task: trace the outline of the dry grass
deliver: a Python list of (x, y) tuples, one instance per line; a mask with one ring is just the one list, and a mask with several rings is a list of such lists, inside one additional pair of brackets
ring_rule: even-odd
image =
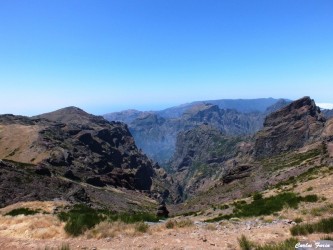
[(212, 223), (210, 223), (206, 225), (205, 228), (206, 230), (213, 231), (217, 230), (217, 228), (216, 224)]
[(111, 222), (103, 221), (97, 225), (92, 229), (87, 231), (85, 234), (88, 239), (95, 238), (95, 239), (99, 239), (118, 236), (119, 235), (128, 236), (132, 237), (141, 235), (146, 232), (149, 232), (149, 228), (148, 225), (147, 225), (142, 222), (140, 222), (132, 224), (127, 224), (119, 221)]
[(21, 202), (10, 205), (4, 208), (0, 209), (0, 214), (3, 215), (15, 209), (22, 208), (27, 208), (33, 210), (40, 210), (43, 212), (49, 213), (53, 213), (54, 209), (57, 207), (62, 207), (67, 205), (67, 202), (63, 201), (32, 201), (30, 202)]
[(49, 152), (41, 152), (36, 148), (30, 147), (33, 143), (37, 141), (39, 136), (39, 132), (42, 128), (39, 126), (31, 125), (31, 126), (15, 124), (13, 125), (0, 125), (0, 135), (1, 139), (0, 150), (0, 158), (5, 159), (13, 160), (18, 162), (29, 163), (37, 163), (49, 156)]
[(193, 226), (193, 221), (187, 218), (183, 218), (179, 219), (169, 219), (165, 224), (165, 226), (167, 229), (180, 228), (190, 227)]
[(65, 223), (61, 223), (55, 216), (51, 215), (38, 214), (36, 215), (27, 216), (21, 215), (13, 217), (9, 216), (0, 216), (0, 236), (6, 237), (17, 238), (42, 239), (66, 238), (66, 234), (63, 228)]
[[(21, 202), (8, 206), (4, 208), (0, 209), (0, 236), (7, 237), (16, 238), (45, 239), (66, 238), (66, 234), (64, 230), (64, 223), (60, 222), (57, 216), (51, 215), (56, 207), (63, 207), (68, 203), (61, 201), (44, 201), (46, 202), (39, 201), (34, 201), (32, 202)], [(3, 215), (13, 210), (19, 208), (28, 208), (32, 210), (39, 210), (42, 212), (50, 213), (48, 214), (39, 214), (24, 216), (26, 215), (10, 216), (5, 216)]]

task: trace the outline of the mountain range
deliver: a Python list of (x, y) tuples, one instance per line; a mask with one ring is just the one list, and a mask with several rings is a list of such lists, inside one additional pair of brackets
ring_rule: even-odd
[[(123, 209), (130, 210), (151, 209), (158, 200), (181, 204), (182, 210), (186, 210), (191, 203), (191, 210), (214, 201), (218, 202), (243, 196), (255, 191), (261, 190), (294, 176), (298, 176), (312, 168), (324, 165), (332, 165), (333, 143), (333, 119), (326, 118), (327, 113), (321, 111), (309, 96), (292, 102), (283, 99), (277, 100), (263, 111), (224, 109), (215, 104), (205, 103), (194, 103), (189, 109), (183, 110), (178, 118), (163, 117), (154, 112), (146, 112), (126, 111), (131, 121), (129, 125), (116, 121), (108, 121), (101, 116), (95, 116), (75, 107), (70, 107), (32, 117), (0, 115), (0, 170), (1, 206), (5, 206), (20, 201), (60, 199), (119, 210)], [(164, 154), (168, 151), (167, 166), (160, 165), (152, 160), (139, 148), (141, 144)], [(196, 198), (195, 207), (191, 202)]]
[(190, 129), (202, 124), (209, 124), (216, 128), (226, 135), (252, 135), (263, 127), (263, 122), (266, 115), (292, 102), (286, 99), (260, 98), (262, 99), (234, 100), (227, 99), (223, 100), (215, 100), (195, 102), (178, 106), (155, 112), (149, 111), (142, 112), (134, 110), (128, 110), (121, 112), (111, 113), (104, 115), (104, 118), (110, 121), (114, 120), (127, 123), (128, 127), (134, 138), (137, 145), (152, 159), (165, 167), (169, 170), (170, 161), (172, 156), (175, 152), (177, 136), (179, 132)]

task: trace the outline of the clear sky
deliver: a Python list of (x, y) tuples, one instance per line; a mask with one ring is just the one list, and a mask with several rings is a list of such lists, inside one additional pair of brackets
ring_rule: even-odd
[(32, 115), (50, 111), (67, 106), (77, 106), (95, 114), (99, 114), (131, 108), (142, 110), (156, 110), (183, 103), (199, 100), (233, 98), (283, 97), (293, 99), (308, 95), (320, 103), (333, 103), (333, 0), (150, 0), (6, 0), (0, 0), (0, 113)]

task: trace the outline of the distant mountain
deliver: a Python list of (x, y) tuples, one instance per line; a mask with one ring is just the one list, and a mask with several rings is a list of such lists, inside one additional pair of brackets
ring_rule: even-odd
[[(184, 112), (193, 107), (204, 104), (210, 104), (217, 105), (221, 109), (233, 109), (241, 113), (264, 112), (269, 107), (281, 99), (267, 98), (259, 98), (257, 99), (226, 99), (216, 100), (198, 101), (169, 108), (161, 111), (157, 111), (157, 114), (165, 118), (177, 118), (181, 116)], [(281, 100), (289, 101), (285, 99)]]
[(141, 118), (153, 113), (155, 112), (144, 111), (140, 111), (132, 109), (128, 110), (125, 110), (125, 111), (109, 113), (102, 116), (107, 120), (110, 121), (116, 121), (123, 122), (127, 124), (129, 124), (133, 121), (139, 118)]
[(225, 99), (217, 100), (197, 101), (176, 106), (168, 108), (163, 110), (157, 111), (140, 111), (132, 109), (116, 112), (108, 113), (102, 116), (109, 121), (119, 121), (128, 124), (138, 118), (141, 118), (147, 115), (151, 114), (155, 114), (161, 117), (166, 118), (178, 118), (182, 116), (186, 111), (196, 106), (201, 106), (206, 104), (210, 104), (217, 105), (221, 109), (233, 109), (241, 113), (247, 113), (258, 112), (262, 113), (266, 111), (266, 109), (275, 104), (282, 101), (288, 103), (291, 101), (286, 99), (262, 98), (256, 99)]
[(329, 119), (333, 117), (333, 109), (323, 109), (322, 112), (325, 117), (325, 118)]
[(262, 98), (263, 99), (243, 100), (218, 100), (195, 102), (174, 107), (162, 111), (150, 112), (128, 111), (104, 115), (105, 119), (111, 119), (116, 118), (122, 121), (129, 121), (128, 126), (137, 144), (148, 156), (162, 165), (167, 166), (170, 159), (175, 151), (177, 134), (182, 131), (190, 129), (203, 124), (208, 124), (214, 127), (226, 135), (248, 135), (253, 134), (261, 128), (266, 115), (288, 104), (290, 101), (284, 99)]

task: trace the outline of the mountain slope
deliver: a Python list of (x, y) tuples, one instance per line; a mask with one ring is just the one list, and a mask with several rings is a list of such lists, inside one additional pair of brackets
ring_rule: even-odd
[[(149, 159), (138, 150), (126, 125), (118, 122), (109, 122), (101, 117), (94, 116), (74, 107), (70, 107), (31, 118), (9, 115), (0, 116), (0, 158), (19, 166), (29, 166), (36, 171), (45, 176), (63, 179), (97, 187), (121, 187), (131, 190), (143, 190), (150, 192), (154, 187), (154, 179), (158, 180), (164, 173)], [(159, 191), (163, 192), (163, 186)]]
[[(183, 198), (193, 197), (197, 204), (200, 199), (203, 204), (215, 201), (239, 197), (258, 190), (262, 190), (270, 186), (286, 180), (292, 176), (297, 176), (315, 167), (332, 164), (333, 148), (333, 119), (326, 122), (315, 103), (308, 97), (304, 97), (271, 114), (266, 118), (263, 129), (254, 136), (250, 137), (235, 137), (227, 136), (209, 126), (200, 126), (179, 134), (177, 142), (176, 152), (172, 160), (171, 166), (173, 167), (175, 178), (178, 182), (183, 192)], [(189, 204), (193, 205), (190, 198)]]

